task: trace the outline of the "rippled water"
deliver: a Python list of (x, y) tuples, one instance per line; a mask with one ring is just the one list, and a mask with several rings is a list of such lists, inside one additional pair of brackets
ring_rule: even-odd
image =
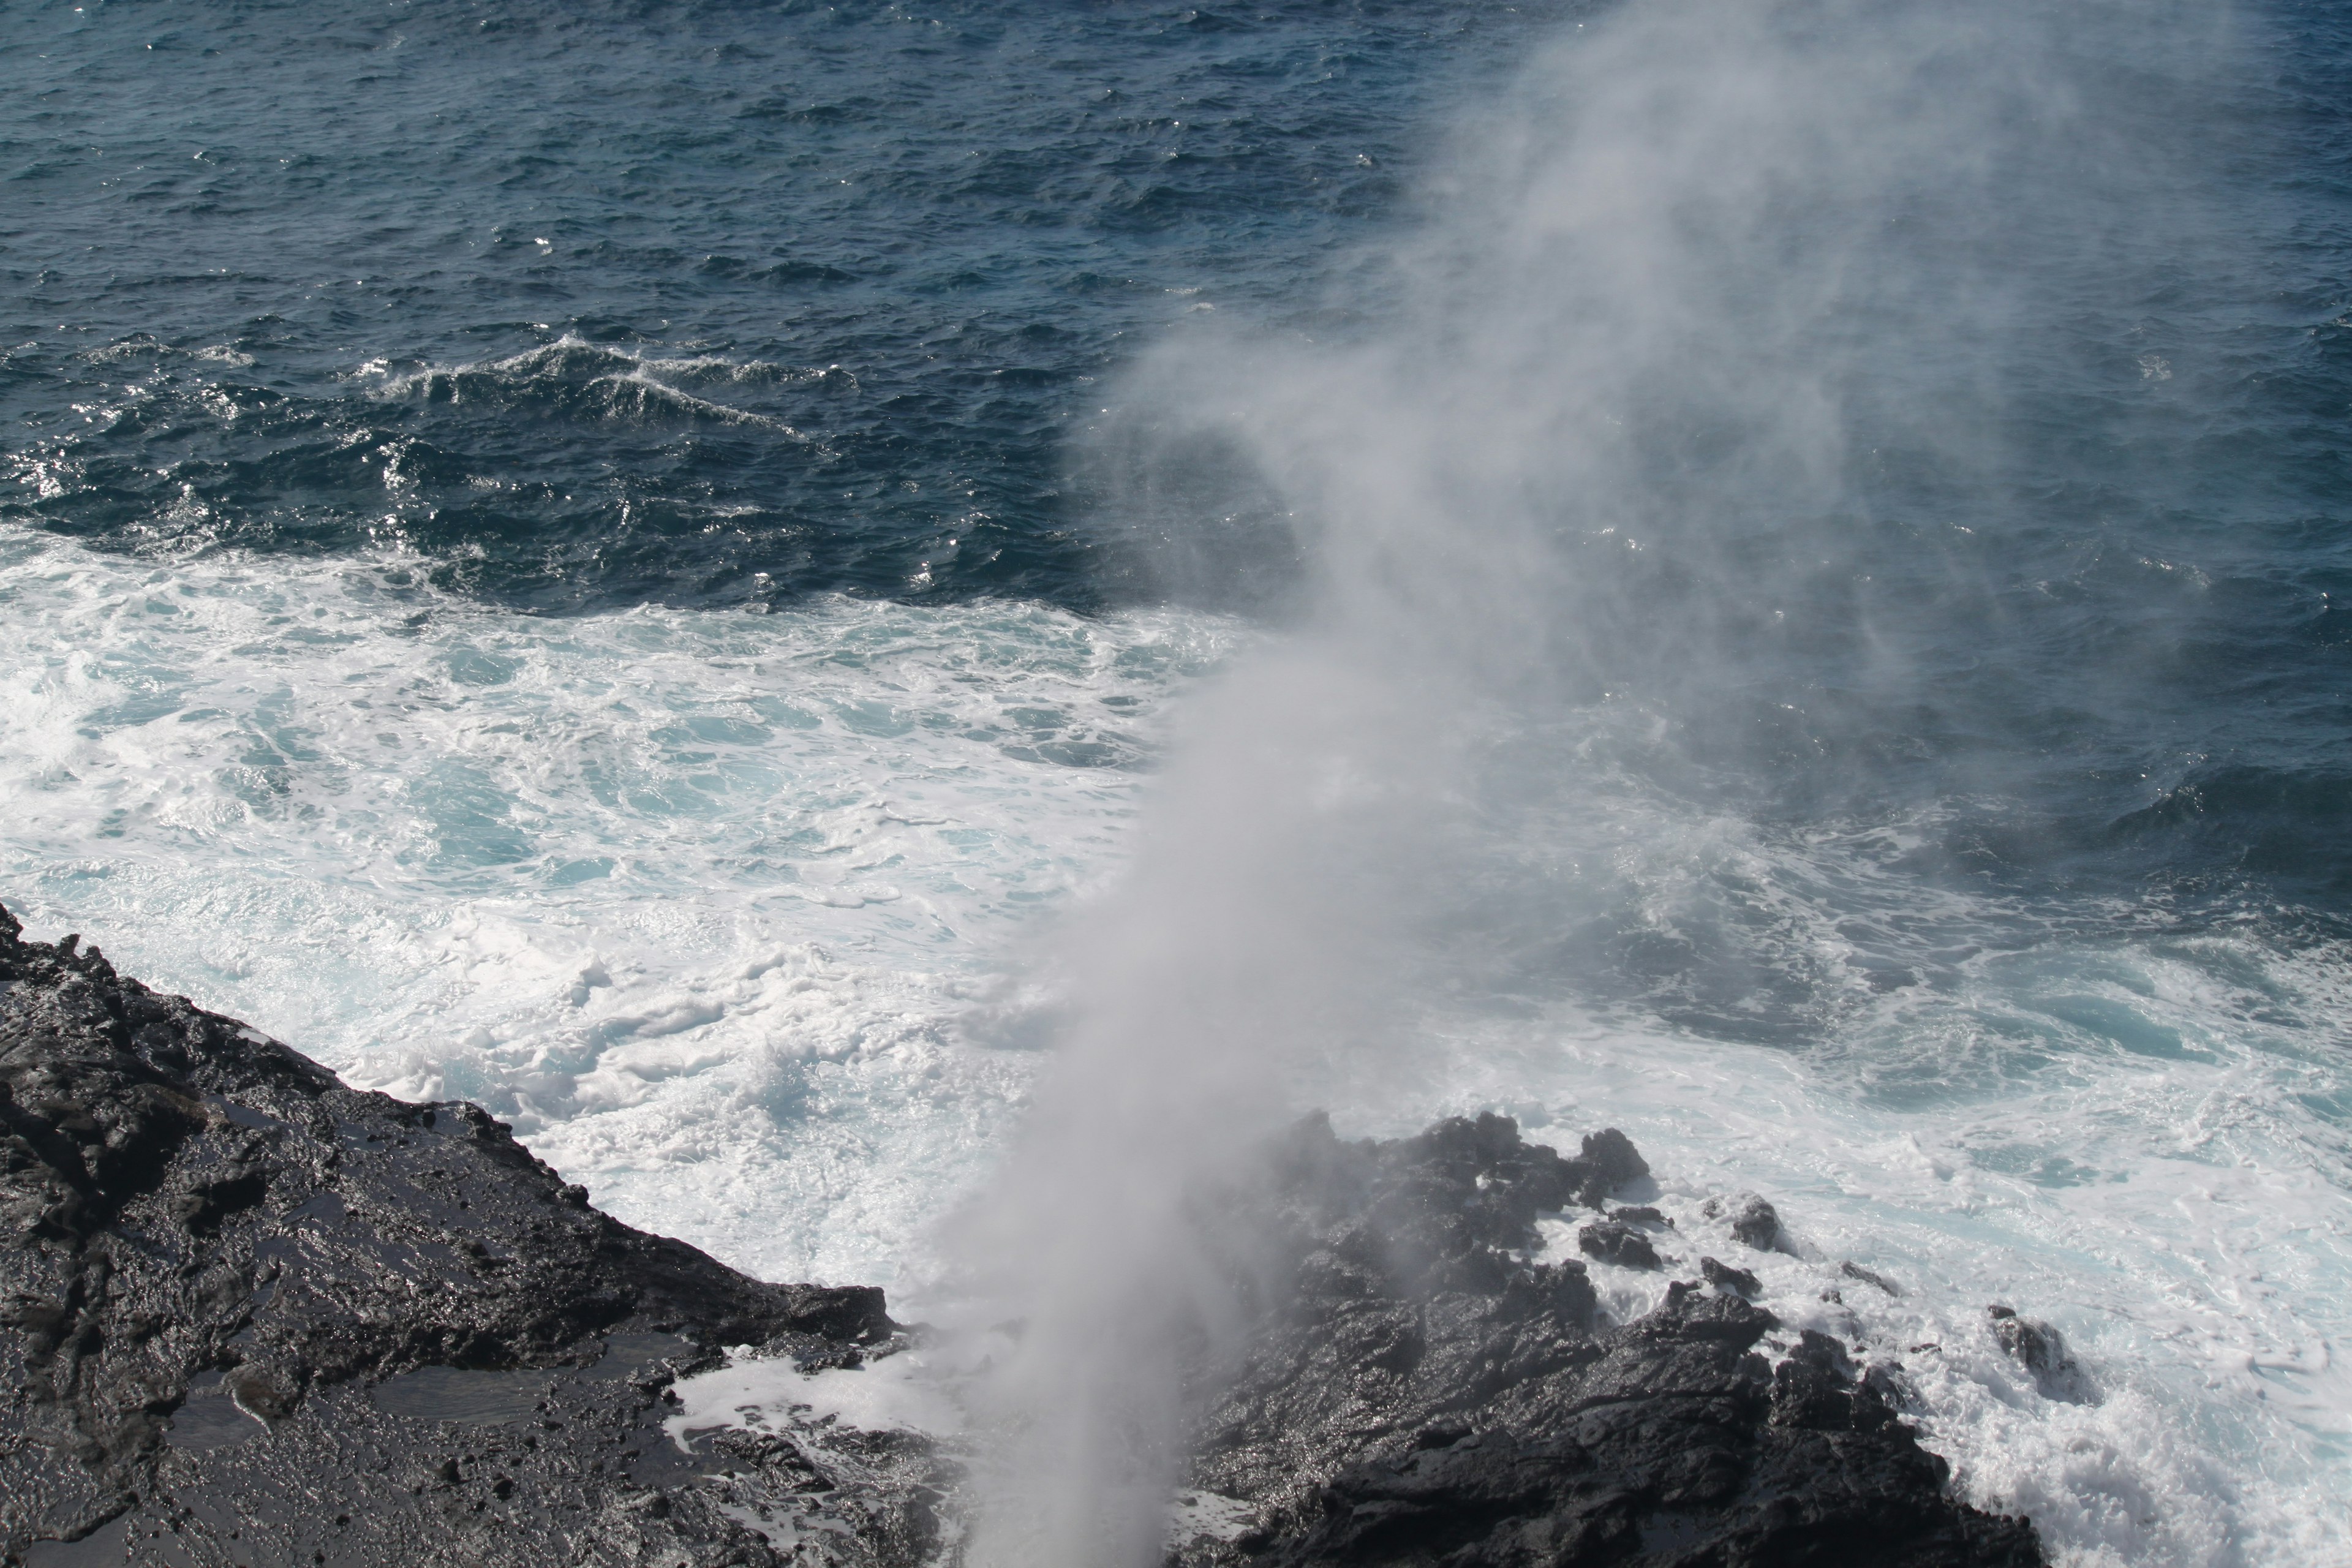
[(1300, 276), (1392, 205), (1421, 105), (1494, 68), (1544, 13), (1374, 5), (1209, 10), (1121, 6), (460, 6), (210, 7), (200, 19), (119, 5), (48, 6), (12, 23), (5, 149), (10, 237), (0, 407), (26, 521), (121, 548), (231, 544), (289, 552), (415, 548), (448, 584), (515, 605), (786, 602), (824, 590), (946, 597), (1007, 592), (1083, 606), (1121, 595), (1066, 479), (1065, 438), (1129, 340), (1191, 314), (1244, 308), (1287, 320), (1322, 308)]
[[(773, 1277), (919, 1279), (927, 1227), (1001, 1151), (1058, 1019), (1030, 949), (1119, 873), (1197, 693), (1282, 637), (1301, 551), (1264, 480), (1197, 430), (1138, 481), (1135, 434), (1183, 426), (1138, 359), (1195, 344), (1217, 374), (1180, 384), (1242, 407), (1265, 363), (1378, 338), (1413, 279), (1383, 247), (1459, 198), (1463, 108), (1492, 109), (1536, 46), (1608, 22), (1606, 6), (231, 5), (191, 13), (95, 2), (13, 14), (0, 93), (0, 892), (43, 935), (80, 929), (133, 972), (254, 1020), (364, 1083), (485, 1102), (614, 1211)], [(2352, 689), (2346, 411), (2352, 404), (2352, 29), (2326, 5), (2277, 4), (2168, 54), (2192, 10), (2085, 8), (2073, 45), (2154, 38), (2095, 61), (2069, 225), (2028, 187), (1903, 208), (1916, 286), (1856, 328), (1838, 507), (1688, 517), (1724, 424), (1654, 437), (1648, 510), (1572, 539), (1575, 679), (1465, 721), (1487, 785), (1411, 890), (1423, 1054), (1333, 1114), (1368, 1132), (1494, 1105), (1549, 1137), (1622, 1124), (1690, 1202), (1721, 1185), (1769, 1192), (1818, 1266), (1853, 1258), (1920, 1289), (1857, 1305), (1875, 1340), (1954, 1347), (1925, 1371), (1931, 1436), (1981, 1500), (2028, 1509), (2074, 1562), (2324, 1563), (2351, 1521)], [(2105, 1384), (2105, 1404), (2058, 1405), (2009, 1380), (1976, 1315), (1997, 1299), (2056, 1321)], [(2007, 303), (1937, 310), (1936, 289), (1990, 277)], [(1727, 376), (1733, 343), (1655, 403)]]

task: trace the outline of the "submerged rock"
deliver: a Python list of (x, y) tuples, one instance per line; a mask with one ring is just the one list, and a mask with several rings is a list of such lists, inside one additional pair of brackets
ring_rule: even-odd
[[(1701, 1260), (1715, 1294), (1675, 1281), (1656, 1309), (1622, 1324), (1602, 1319), (1586, 1262), (1528, 1262), (1540, 1245), (1538, 1220), (1570, 1194), (1593, 1205), (1647, 1168), (1618, 1132), (1591, 1138), (1577, 1162), (1523, 1142), (1509, 1119), (1485, 1115), (1391, 1143), (1341, 1143), (1319, 1118), (1295, 1131), (1266, 1188), (1297, 1261), (1292, 1289), (1202, 1422), (1188, 1495), (1220, 1499), (1228, 1527), (1173, 1543), (1171, 1568), (1502, 1568), (1525, 1564), (1873, 1564), (1874, 1568), (2021, 1568), (2044, 1561), (2031, 1524), (1976, 1510), (1948, 1495), (1948, 1470), (1896, 1416), (1903, 1382), (1894, 1366), (1860, 1367), (1840, 1342), (1807, 1329), (1790, 1341), (1769, 1311), (1746, 1299), (1763, 1290), (1754, 1272)], [(1580, 1249), (1625, 1268), (1656, 1267), (1654, 1248), (1621, 1217), (1582, 1226)], [(1778, 1218), (1760, 1199), (1733, 1208), (1731, 1229), (1752, 1246), (1779, 1241)]]
[(1987, 1309), (1994, 1338), (2008, 1355), (2032, 1376), (2040, 1392), (2046, 1397), (2063, 1403), (2084, 1404), (2096, 1403), (2096, 1393), (2088, 1376), (2068, 1352), (2057, 1329), (2044, 1322), (2019, 1315), (2011, 1307), (1996, 1304)]
[(1729, 1226), (1732, 1236), (1747, 1247), (1762, 1251), (1780, 1250), (1782, 1239), (1781, 1227), (1777, 1210), (1769, 1201), (1756, 1194), (1744, 1194), (1730, 1206), (1718, 1200), (1709, 1200), (1705, 1212), (1711, 1217), (1718, 1216), (1729, 1206), (1731, 1214)]
[(1841, 1262), (1840, 1272), (1843, 1277), (1871, 1286), (1890, 1298), (1898, 1298), (1903, 1294), (1893, 1283), (1876, 1272), (1864, 1268), (1850, 1260)]
[(677, 1374), (718, 1363), (717, 1346), (755, 1344), (814, 1365), (851, 1365), (895, 1342), (879, 1289), (765, 1284), (605, 1216), (471, 1104), (415, 1105), (360, 1091), (257, 1031), (119, 976), (96, 948), (29, 942), (0, 910), (0, 1342), (10, 1352), (11, 1385), (0, 1413), (0, 1561), (43, 1563), (82, 1537), (70, 1560), (216, 1564), (782, 1563), (795, 1514), (822, 1515), (832, 1562), (914, 1563), (937, 1550), (938, 1460), (901, 1435), (841, 1435), (834, 1446), (734, 1432), (682, 1447), (664, 1427), (666, 1388)]

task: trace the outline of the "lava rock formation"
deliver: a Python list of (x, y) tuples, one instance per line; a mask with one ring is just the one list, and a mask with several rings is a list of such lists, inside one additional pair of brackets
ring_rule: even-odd
[[(843, 1568), (951, 1568), (961, 1560), (954, 1458), (926, 1437), (815, 1421), (686, 1432), (669, 1385), (745, 1344), (810, 1369), (853, 1366), (907, 1343), (877, 1289), (764, 1284), (600, 1214), (479, 1108), (362, 1093), (257, 1031), (120, 976), (95, 948), (30, 942), (0, 910), (0, 1347), (13, 1353), (0, 1419), (0, 1563), (40, 1568), (125, 1561), (194, 1568), (843, 1564)], [(1224, 1219), (1256, 1247), (1258, 1323), (1238, 1362), (1205, 1367), (1189, 1508), (1219, 1527), (1179, 1535), (1168, 1568), (1502, 1568), (1538, 1564), (2021, 1568), (2043, 1561), (2032, 1526), (1952, 1500), (1946, 1468), (1899, 1420), (1900, 1377), (1818, 1331), (1782, 1331), (1751, 1270), (1710, 1258), (1632, 1322), (1605, 1321), (1585, 1261), (1535, 1262), (1541, 1222), (1582, 1206), (1581, 1250), (1620, 1269), (1680, 1268), (1670, 1219), (1611, 1199), (1649, 1173), (1622, 1133), (1595, 1133), (1574, 1157), (1525, 1142), (1509, 1119), (1482, 1115), (1388, 1143), (1341, 1142), (1319, 1118), (1295, 1128), (1234, 1195)], [(2081, 1377), (2053, 1331), (1998, 1310), (2015, 1355), (2048, 1380)], [(1759, 1198), (1737, 1213), (1734, 1245), (1782, 1247), (1779, 1219)]]
[[(1746, 1299), (1759, 1288), (1749, 1270), (1700, 1258), (1704, 1280), (1669, 1283), (1662, 1306), (1622, 1326), (1601, 1322), (1585, 1262), (1534, 1262), (1538, 1219), (1574, 1202), (1595, 1207), (1648, 1169), (1619, 1132), (1596, 1134), (1574, 1158), (1523, 1142), (1510, 1119), (1483, 1114), (1392, 1142), (1342, 1143), (1318, 1118), (1295, 1130), (1265, 1182), (1292, 1263), (1290, 1291), (1209, 1409), (1191, 1479), (1238, 1528), (1178, 1543), (1171, 1562), (1183, 1568), (1499, 1568), (1599, 1563), (1719, 1568), (1870, 1564), (1874, 1568), (2021, 1568), (2044, 1561), (2030, 1523), (1984, 1513), (1948, 1496), (1948, 1468), (1898, 1418), (1901, 1382), (1893, 1367), (1857, 1368), (1839, 1341), (1809, 1329), (1787, 1337), (1777, 1363), (1760, 1352), (1778, 1320)], [(1623, 1268), (1662, 1268), (1648, 1230), (1666, 1226), (1654, 1209), (1624, 1207), (1581, 1229), (1581, 1250)], [(1733, 1237), (1761, 1251), (1781, 1245), (1779, 1217), (1758, 1199), (1738, 1212)]]
[(831, 1448), (736, 1431), (683, 1447), (664, 1429), (664, 1393), (675, 1376), (718, 1363), (718, 1347), (751, 1344), (815, 1366), (850, 1364), (895, 1342), (880, 1289), (761, 1284), (678, 1242), (639, 1233), (601, 1214), (474, 1105), (417, 1105), (360, 1091), (257, 1031), (118, 975), (96, 948), (23, 942), (17, 921), (0, 910), (0, 1338), (13, 1373), (0, 1413), (0, 1562), (189, 1564), (751, 1564), (788, 1563), (756, 1525), (814, 1497), (835, 1523), (834, 1562), (911, 1563), (935, 1552), (942, 1470), (926, 1446), (904, 1434), (839, 1434)]

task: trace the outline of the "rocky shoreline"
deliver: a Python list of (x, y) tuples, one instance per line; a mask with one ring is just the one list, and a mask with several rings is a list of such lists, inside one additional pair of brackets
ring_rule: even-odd
[[(1387, 1142), (1341, 1142), (1319, 1118), (1296, 1128), (1263, 1183), (1294, 1264), (1286, 1299), (1221, 1389), (1196, 1437), (1193, 1483), (1208, 1495), (1247, 1501), (1234, 1531), (1178, 1547), (1182, 1568), (1518, 1568), (1525, 1564), (1871, 1565), (1874, 1568), (2021, 1568), (2044, 1561), (2032, 1525), (1954, 1501), (1944, 1461), (1922, 1448), (1901, 1416), (1908, 1396), (1901, 1371), (1811, 1327), (1791, 1331), (1751, 1299), (1761, 1288), (1749, 1268), (1688, 1249), (1669, 1218), (1646, 1204), (1614, 1201), (1648, 1185), (1646, 1163), (1622, 1133), (1593, 1134), (1573, 1158), (1523, 1141), (1510, 1119), (1486, 1114)], [(1769, 1203), (1748, 1194), (1710, 1205), (1729, 1250), (1769, 1254), (1781, 1244), (1780, 1219)], [(1592, 1273), (1604, 1266), (1664, 1280), (1657, 1306), (1614, 1323), (1598, 1303)], [(1576, 1258), (1539, 1262), (1539, 1222), (1579, 1215)]]
[[(955, 1564), (957, 1455), (927, 1437), (806, 1420), (680, 1433), (672, 1384), (744, 1352), (815, 1371), (856, 1367), (908, 1344), (877, 1289), (764, 1284), (599, 1213), (480, 1109), (362, 1093), (260, 1032), (118, 975), (96, 948), (30, 942), (0, 910), (0, 1314), (11, 1379), (0, 1416), (0, 1563), (511, 1565)], [(2019, 1568), (2044, 1561), (2032, 1527), (1953, 1500), (1946, 1469), (1902, 1421), (1903, 1380), (1821, 1332), (1782, 1333), (1739, 1261), (1707, 1256), (1634, 1321), (1607, 1322), (1581, 1260), (1536, 1262), (1538, 1223), (1585, 1210), (1578, 1245), (1598, 1266), (1663, 1269), (1664, 1215), (1616, 1199), (1647, 1174), (1630, 1142), (1602, 1131), (1572, 1158), (1524, 1142), (1507, 1119), (1482, 1116), (1389, 1143), (1344, 1143), (1315, 1119), (1275, 1148), (1246, 1217), (1282, 1261), (1245, 1356), (1213, 1380), (1168, 1557), (1171, 1566), (1882, 1563), (1914, 1568)], [(1771, 1247), (1778, 1217), (1751, 1202), (1725, 1213), (1738, 1246)], [(2019, 1357), (2063, 1358), (2018, 1319)]]
[(667, 1385), (744, 1343), (814, 1366), (853, 1364), (898, 1342), (880, 1289), (768, 1285), (603, 1215), (478, 1107), (414, 1104), (360, 1091), (257, 1031), (119, 976), (96, 948), (28, 942), (0, 910), (0, 1292), (11, 1384), (0, 1414), (0, 1560), (10, 1563), (334, 1564), (743, 1564), (783, 1562), (753, 1524), (820, 1491), (853, 1563), (918, 1563), (939, 1545), (937, 1461), (922, 1445), (843, 1434), (831, 1451), (746, 1440), (680, 1449), (663, 1429)]

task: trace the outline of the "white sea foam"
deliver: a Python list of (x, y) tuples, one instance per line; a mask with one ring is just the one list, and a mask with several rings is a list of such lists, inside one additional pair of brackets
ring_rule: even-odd
[[(85, 929), (132, 972), (248, 1018), (367, 1084), (488, 1102), (604, 1204), (772, 1277), (887, 1279), (920, 1254), (921, 1232), (995, 1152), (1034, 1076), (1020, 1030), (1045, 1004), (1007, 989), (998, 955), (1117, 868), (1165, 701), (1241, 636), (1228, 623), (1166, 615), (1092, 622), (1022, 605), (922, 610), (835, 601), (771, 616), (646, 611), (563, 620), (515, 616), (432, 595), (397, 561), (306, 564), (219, 555), (159, 566), (16, 532), (0, 538), (7, 900), (43, 933)], [(2188, 938), (2062, 933), (1981, 947), (1933, 985), (1873, 991), (1837, 923), (1857, 907), (1900, 909), (1921, 942), (2021, 922), (2013, 906), (1908, 888), (1873, 835), (1775, 846), (1730, 822), (1640, 802), (1595, 775), (1586, 831), (1624, 845), (1585, 896), (1688, 924), (1726, 883), (1759, 890), (1759, 964), (1813, 968), (1832, 1005), (1803, 1053), (1676, 1035), (1628, 1008), (1483, 1018), (1473, 1005), (1421, 1020), (1434, 1047), (1330, 1107), (1349, 1131), (1404, 1131), (1438, 1111), (1497, 1107), (1560, 1143), (1605, 1122), (1631, 1132), (1660, 1172), (1670, 1256), (1714, 1252), (1758, 1271), (1775, 1311), (1903, 1362), (1925, 1430), (1977, 1501), (2030, 1511), (2068, 1563), (2227, 1565), (2325, 1563), (2351, 1529), (2351, 1158), (2338, 1117), (2352, 964), (2333, 949), (2286, 950), (2253, 931)], [(744, 1362), (687, 1416), (801, 1405), (849, 1425), (950, 1425), (935, 1368), (896, 1358), (852, 1373)], [(2099, 1387), (2095, 1405), (2049, 1400), (1993, 1344), (1983, 1308), (1999, 1301), (2056, 1325)], [(1780, 1205), (1794, 1252), (1747, 1254), (1698, 1212), (1706, 1196), (1751, 1187)], [(1620, 1316), (1644, 1310), (1664, 1279), (1597, 1269)], [(1849, 1258), (1897, 1284), (1892, 1299), (1836, 1271)]]
[(802, 442), (814, 439), (778, 417), (742, 409), (710, 395), (732, 388), (768, 388), (804, 383), (854, 384), (854, 378), (836, 367), (794, 367), (714, 355), (667, 356), (635, 353), (615, 345), (593, 344), (568, 331), (552, 341), (511, 355), (451, 366), (412, 363), (396, 370), (385, 360), (368, 361), (353, 374), (381, 397), (459, 403), (568, 389), (589, 395), (593, 411), (602, 416), (626, 420), (661, 416), (684, 417), (751, 426)]
[[(1892, 1106), (1839, 1061), (1561, 1018), (1460, 1031), (1438, 1068), (1458, 1109), (1507, 1106), (1536, 1139), (1564, 1142), (1604, 1121), (1629, 1131), (1662, 1178), (1657, 1205), (1678, 1223), (1659, 1243), (1690, 1278), (1702, 1253), (1754, 1269), (1765, 1282), (1763, 1302), (1792, 1327), (1819, 1327), (1905, 1368), (1928, 1446), (1953, 1460), (1961, 1489), (1980, 1505), (2030, 1514), (2063, 1563), (2086, 1564), (2280, 1564), (2339, 1562), (2352, 1519), (2352, 1381), (2339, 1350), (2352, 1336), (2352, 1209), (2342, 1131), (2305, 1105), (2300, 1068), (2187, 985), (2149, 1015), (2207, 1046), (2210, 1060), (2086, 1053), (2043, 1080)], [(1987, 1308), (1996, 1302), (2055, 1325), (2098, 1391), (2091, 1404), (2048, 1398), (1993, 1340)], [(1704, 1199), (1748, 1188), (1774, 1201), (1788, 1230), (1787, 1253), (1756, 1254), (1701, 1213)], [(2317, 1009), (2332, 1005), (2343, 960), (2282, 957), (2250, 946), (2230, 956)], [(1595, 1266), (1603, 1301), (1626, 1316), (1652, 1305), (1664, 1277)], [(2174, 960), (2129, 947), (2078, 964), (2100, 972), (2139, 963), (2157, 992)], [(1969, 1000), (1992, 1010), (2032, 1005), (2034, 990), (1986, 988)], [(1896, 1285), (1899, 1298), (1839, 1271), (1849, 1259)], [(2067, 957), (2052, 952), (2040, 980), (2055, 983)]]
[[(1423, 1023), (1429, 1047), (1358, 1085), (1332, 1111), (1343, 1127), (1393, 1136), (1440, 1110), (1505, 1110), (1535, 1139), (1567, 1146), (1604, 1123), (1629, 1132), (1662, 1179), (1658, 1205), (1679, 1222), (1660, 1246), (1684, 1266), (1663, 1276), (1595, 1266), (1602, 1303), (1622, 1320), (1646, 1310), (1705, 1253), (1757, 1270), (1784, 1320), (1837, 1333), (1905, 1366), (1928, 1446), (1950, 1458), (1964, 1491), (1982, 1506), (2031, 1514), (2063, 1563), (2205, 1567), (2344, 1562), (2352, 1511), (2352, 1134), (2343, 1113), (2352, 1084), (2352, 955), (2339, 944), (2292, 941), (2257, 916), (2183, 935), (2077, 899), (2056, 904), (1927, 884), (1904, 868), (1906, 847), (1938, 831), (1934, 821), (1783, 837), (1630, 788), (1603, 758), (1571, 778), (1583, 818), (1514, 829), (1580, 869), (1569, 896), (1549, 903), (1484, 876), (1487, 896), (1515, 900), (1501, 929), (1554, 928), (1604, 909), (1612, 928), (1739, 945), (1743, 973), (1804, 979), (1803, 1027), (1755, 1046), (1664, 1026), (1643, 1001), (1546, 1005), (1433, 1005)], [(1987, 1308), (1998, 1302), (2056, 1326), (2100, 1390), (2095, 1404), (2050, 1400), (1993, 1342)], [(1699, 1213), (1704, 1199), (1748, 1189), (1772, 1199), (1790, 1230), (1789, 1255), (1753, 1254)], [(1898, 1284), (1898, 1299), (1839, 1272), (1847, 1260)]]
[(719, 1428), (782, 1428), (793, 1424), (832, 1423), (864, 1431), (909, 1431), (946, 1439), (961, 1433), (965, 1419), (932, 1357), (920, 1350), (904, 1350), (859, 1366), (803, 1371), (786, 1358), (762, 1358), (740, 1348), (719, 1368), (680, 1380), (673, 1387), (677, 1405), (663, 1425), (674, 1443), (688, 1452), (694, 1434)]
[(621, 1215), (676, 1232), (769, 1278), (880, 1279), (992, 1143), (1029, 1076), (1019, 997), (992, 977), (1002, 947), (1113, 861), (1165, 695), (1214, 664), (1237, 632), (1214, 617), (1145, 614), (1097, 621), (1022, 605), (926, 610), (834, 599), (770, 616), (641, 610), (561, 620), (500, 613), (433, 593), (398, 559), (313, 564), (221, 554), (157, 564), (15, 531), (0, 535), (0, 785), (12, 805), (0, 858), (7, 902), (39, 931), (85, 930), (141, 977), (240, 1015), (373, 1088), (479, 1100)]

